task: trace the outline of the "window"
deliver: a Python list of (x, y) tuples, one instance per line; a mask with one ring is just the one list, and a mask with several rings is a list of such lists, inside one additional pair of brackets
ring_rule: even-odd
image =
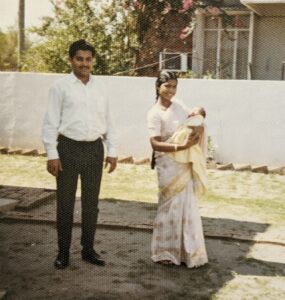
[(191, 70), (191, 58), (189, 53), (183, 53), (175, 52), (177, 53), (165, 52), (160, 52), (159, 63), (160, 70), (167, 70), (174, 71), (187, 72), (190, 68)]
[(212, 16), (205, 16), (204, 39), (204, 53), (202, 70), (203, 74), (211, 74), (214, 78), (223, 79), (251, 79), (250, 69), (252, 46), (252, 29), (253, 15), (246, 13), (240, 14), (232, 14), (230, 17), (230, 27), (229, 25), (225, 31), (221, 18), (217, 17), (213, 18)]

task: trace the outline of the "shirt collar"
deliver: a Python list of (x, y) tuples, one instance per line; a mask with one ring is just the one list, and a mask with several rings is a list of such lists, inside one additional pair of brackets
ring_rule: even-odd
[[(76, 77), (74, 73), (75, 72), (71, 72), (69, 75), (71, 82), (76, 83), (76, 82), (80, 82), (81, 84), (81, 80)], [(93, 83), (94, 81), (94, 79), (91, 73), (89, 77), (89, 82), (87, 83)]]

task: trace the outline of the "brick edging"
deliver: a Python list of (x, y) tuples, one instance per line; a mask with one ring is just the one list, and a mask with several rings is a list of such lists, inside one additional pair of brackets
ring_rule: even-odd
[[(216, 169), (220, 171), (228, 170), (241, 171), (248, 171), (256, 173), (285, 175), (285, 166), (274, 166), (262, 165), (240, 164), (236, 164), (231, 162), (229, 163), (218, 163), (211, 158), (207, 158), (207, 169)], [(12, 155), (16, 154), (19, 155), (32, 156), (36, 156), (47, 157), (46, 152), (35, 149), (18, 149), (0, 146), (0, 154), (5, 154)], [(145, 157), (143, 158), (135, 158), (131, 156), (118, 156), (118, 163), (130, 164), (141, 165), (145, 165), (150, 164), (150, 159)]]

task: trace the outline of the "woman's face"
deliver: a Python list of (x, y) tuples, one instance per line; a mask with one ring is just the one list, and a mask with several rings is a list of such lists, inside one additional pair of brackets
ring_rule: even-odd
[(173, 96), (175, 96), (177, 88), (177, 81), (173, 79), (172, 79), (160, 85), (160, 87), (158, 87), (158, 92), (160, 97), (164, 100), (171, 100)]

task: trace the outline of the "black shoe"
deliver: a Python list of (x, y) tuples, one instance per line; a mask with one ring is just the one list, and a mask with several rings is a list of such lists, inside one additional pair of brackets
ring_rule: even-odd
[(92, 249), (92, 251), (88, 251), (82, 250), (82, 259), (85, 261), (95, 265), (101, 266), (105, 266), (105, 261), (101, 258), (99, 254), (95, 252), (96, 251)]
[(83, 247), (82, 251), (82, 255), (83, 253), (87, 255), (88, 254), (94, 255), (96, 258), (101, 258), (100, 254), (96, 252), (93, 248), (85, 248)]
[(55, 268), (58, 269), (62, 269), (66, 268), (69, 264), (69, 253), (67, 253), (59, 252), (59, 253), (54, 263)]

